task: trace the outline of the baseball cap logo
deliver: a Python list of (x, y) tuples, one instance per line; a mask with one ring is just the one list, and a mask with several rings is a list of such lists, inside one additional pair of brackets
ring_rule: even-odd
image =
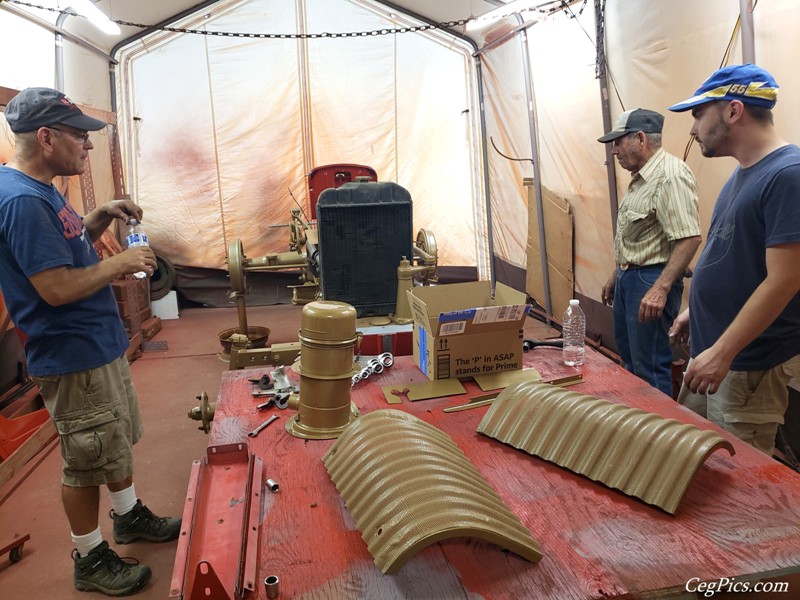
[(741, 90), (746, 86), (740, 84), (739, 86), (733, 85), (731, 92), (753, 97), (762, 98), (768, 100), (776, 100), (777, 98), (778, 88), (770, 86), (768, 82), (759, 81), (755, 81), (747, 85), (745, 89)]
[(729, 95), (759, 98), (769, 101), (776, 100), (778, 91), (776, 87), (769, 86), (767, 82), (752, 82), (748, 83), (734, 84), (719, 87), (708, 91), (702, 95), (708, 98), (715, 98), (723, 99)]

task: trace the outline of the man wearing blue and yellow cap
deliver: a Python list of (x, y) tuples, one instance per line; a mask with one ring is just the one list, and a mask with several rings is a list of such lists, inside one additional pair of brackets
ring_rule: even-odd
[(778, 86), (771, 74), (753, 64), (724, 67), (707, 79), (692, 97), (669, 108), (676, 112), (691, 110), (695, 121), (691, 130), (705, 157), (732, 156), (740, 163), (721, 190), (713, 212), (706, 244), (695, 268), (688, 309), (677, 318), (670, 334), (681, 341), (690, 336), (691, 357), (678, 401), (771, 456), (778, 426), (783, 421), (788, 402), (787, 384), (791, 378), (800, 376), (800, 163), (800, 148), (781, 139), (774, 126), (772, 109), (777, 100)]

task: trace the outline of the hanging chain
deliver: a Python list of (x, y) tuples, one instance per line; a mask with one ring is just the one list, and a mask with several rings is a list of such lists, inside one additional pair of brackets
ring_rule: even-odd
[[(224, 37), (268, 39), (327, 39), (364, 37), (422, 32), (439, 29), (444, 30), (463, 26), (470, 22), (480, 20), (479, 16), (469, 18), (422, 25), (379, 29), (355, 32), (290, 33), (281, 34), (277, 33), (242, 33), (200, 29), (193, 29), (163, 26), (157, 27), (150, 25), (121, 20), (110, 19), (114, 24), (156, 31)], [(569, 9), (570, 5), (579, 0), (553, 0), (553, 8), (545, 9), (539, 7), (520, 10), (515, 12), (535, 12), (540, 14), (549, 15), (563, 10), (571, 18), (575, 18), (582, 13), (588, 0), (584, 0), (577, 15)], [(0, 0), (6, 2), (31, 8), (75, 16), (82, 16), (70, 11), (51, 7), (47, 7), (19, 0)], [(514, 13), (510, 13), (502, 17), (509, 16)]]
[(573, 12), (570, 7), (570, 3), (565, 0), (561, 0), (561, 8), (568, 18), (572, 19), (576, 19), (577, 17), (581, 16), (585, 9), (587, 5), (588, 0), (583, 0), (582, 4), (577, 13)]

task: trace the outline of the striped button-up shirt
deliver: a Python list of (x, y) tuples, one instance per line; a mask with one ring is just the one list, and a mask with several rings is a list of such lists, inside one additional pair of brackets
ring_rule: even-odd
[(623, 270), (632, 265), (641, 266), (663, 264), (668, 261), (677, 240), (700, 235), (697, 188), (695, 179), (690, 169), (684, 162), (660, 148), (632, 178), (618, 213), (615, 241), (615, 261)]

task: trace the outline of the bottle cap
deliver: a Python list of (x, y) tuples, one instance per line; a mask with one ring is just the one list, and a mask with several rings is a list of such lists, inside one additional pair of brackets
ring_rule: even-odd
[(575, 306), (579, 305), (579, 300), (577, 299), (571, 299), (569, 302), (570, 305)]
[(138, 220), (135, 218), (131, 218), (130, 220), (129, 218), (128, 224), (131, 226), (135, 226), (139, 224)]

